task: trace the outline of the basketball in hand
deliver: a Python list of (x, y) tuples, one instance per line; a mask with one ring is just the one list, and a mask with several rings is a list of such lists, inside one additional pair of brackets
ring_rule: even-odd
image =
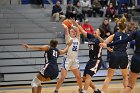
[(67, 19), (63, 21), (63, 25), (64, 24), (69, 28), (71, 28), (72, 24), (72, 21), (68, 19)]

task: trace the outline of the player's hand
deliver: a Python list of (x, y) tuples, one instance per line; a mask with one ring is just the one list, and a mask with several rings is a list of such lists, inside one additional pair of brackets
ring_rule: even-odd
[(78, 24), (75, 20), (71, 18), (71, 20), (74, 26), (75, 24), (77, 27)]
[(27, 44), (22, 44), (23, 47), (27, 49), (28, 47), (29, 49), (29, 45)]
[(65, 31), (68, 31), (68, 29), (67, 25), (63, 24), (61, 25), (64, 27)]
[(68, 43), (67, 41), (67, 45), (70, 46), (71, 46), (73, 42), (72, 38), (71, 41), (70, 39)]
[(98, 44), (101, 46), (99, 47), (103, 47), (107, 48), (107, 44), (103, 43)]
[(61, 25), (65, 28), (69, 28), (64, 24)]
[(113, 49), (109, 47), (107, 47), (107, 49), (109, 52), (113, 52)]

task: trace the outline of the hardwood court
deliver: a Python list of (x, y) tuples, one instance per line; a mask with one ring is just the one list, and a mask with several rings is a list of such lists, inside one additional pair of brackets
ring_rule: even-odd
[[(0, 92), (1, 93), (32, 93), (31, 91), (31, 87), (29, 86), (13, 86), (9, 87), (1, 87)], [(59, 92), (60, 93), (78, 93), (78, 89), (77, 85), (72, 85), (74, 86), (70, 85), (72, 86), (68, 85), (64, 85), (63, 88), (62, 86)], [(117, 83), (115, 84), (110, 84), (109, 91), (106, 93), (123, 93), (122, 91), (123, 89), (123, 85), (121, 83)], [(42, 92), (43, 93), (53, 93), (54, 89), (55, 89), (55, 85), (52, 85), (48, 87), (45, 87), (48, 85), (43, 85)], [(135, 87), (132, 92), (133, 93), (140, 93), (140, 82), (137, 82)], [(91, 88), (89, 88), (87, 93), (93, 93), (93, 92)], [(98, 84), (97, 87), (98, 88), (100, 89), (101, 88), (101, 84)]]

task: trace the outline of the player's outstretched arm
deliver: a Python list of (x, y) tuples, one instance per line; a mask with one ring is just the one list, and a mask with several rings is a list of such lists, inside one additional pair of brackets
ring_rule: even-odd
[(40, 50), (44, 51), (48, 51), (49, 50), (49, 46), (48, 45), (40, 46), (35, 46), (26, 44), (22, 44), (23, 47), (27, 49)]
[(115, 34), (111, 35), (105, 40), (104, 39), (104, 43), (108, 44), (109, 43), (113, 41), (114, 35)]
[(87, 37), (87, 33), (76, 21), (72, 19), (73, 24), (77, 27), (78, 27), (80, 32), (86, 37)]
[(63, 50), (59, 50), (60, 54), (64, 54), (67, 53), (67, 52), (69, 48), (70, 45), (71, 47), (71, 45), (73, 41), (74, 40), (70, 40), (67, 44), (65, 48)]

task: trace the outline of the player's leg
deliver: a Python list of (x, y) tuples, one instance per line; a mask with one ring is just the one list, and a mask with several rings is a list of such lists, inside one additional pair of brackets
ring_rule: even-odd
[(91, 76), (88, 74), (86, 74), (85, 78), (84, 89), (85, 93), (86, 93), (87, 90), (90, 85), (91, 81)]
[(128, 72), (129, 74), (128, 65), (128, 55), (126, 53), (122, 53), (121, 55), (120, 62), (119, 61), (121, 71), (123, 78), (123, 83), (124, 89), (128, 84)]
[(63, 67), (61, 70), (61, 74), (60, 77), (57, 82), (56, 88), (54, 92), (55, 93), (57, 93), (63, 82), (67, 74), (67, 69), (66, 71)]
[(38, 93), (39, 88), (37, 87), (41, 86), (41, 82), (43, 82), (39, 79), (38, 78), (37, 76), (39, 75), (35, 76), (36, 77), (32, 80), (31, 84), (32, 88), (32, 93)]
[(112, 52), (110, 56), (109, 65), (109, 67), (107, 71), (107, 76), (104, 82), (102, 87), (102, 91), (106, 92), (108, 90), (109, 84), (115, 72), (117, 67), (118, 67), (120, 61), (119, 54), (118, 54), (114, 52)]
[[(48, 81), (52, 80), (49, 78), (51, 77), (46, 78), (45, 79), (42, 75), (38, 74), (37, 77), (37, 78), (43, 82)], [(41, 93), (42, 87), (40, 84), (38, 87), (38, 92), (36, 93)]]
[(107, 76), (104, 82), (102, 87), (102, 91), (106, 92), (108, 90), (109, 84), (113, 76), (116, 69), (114, 69), (108, 68)]
[(38, 73), (36, 77), (35, 75), (35, 77), (32, 81), (31, 83), (32, 89), (32, 93), (41, 93), (41, 83), (43, 80), (42, 76), (39, 74)]
[(77, 83), (79, 87), (79, 92), (82, 93), (82, 82), (81, 73), (79, 67), (79, 60), (77, 59), (74, 60), (76, 61), (73, 61), (70, 68), (74, 75), (75, 75), (77, 82)]
[(123, 78), (123, 83), (124, 89), (128, 84), (128, 69), (121, 69), (121, 71)]
[(50, 81), (52, 79), (48, 76), (51, 76), (49, 74), (52, 68), (51, 69), (51, 65), (46, 64), (45, 69), (40, 71), (40, 73), (38, 73), (34, 79), (33, 79), (31, 83), (32, 87), (32, 93), (41, 93), (41, 88), (42, 90), (41, 83), (41, 82), (48, 81)]
[(138, 76), (138, 73), (130, 72), (129, 77), (128, 84), (126, 88), (124, 89), (124, 93), (131, 93), (132, 88), (133, 89)]
[[(94, 91), (96, 88), (94, 82), (93, 83), (91, 79), (89, 87), (90, 86)], [(84, 83), (86, 78), (84, 75), (83, 78)]]
[(81, 73), (79, 69), (77, 67), (76, 69), (72, 69), (72, 71), (76, 78), (79, 88), (80, 91), (82, 91), (82, 82)]
[(124, 93), (131, 93), (131, 91), (134, 87), (138, 76), (138, 73), (140, 73), (140, 67), (139, 69), (140, 65), (140, 60), (139, 56), (140, 56), (139, 54), (134, 54), (134, 56), (132, 58), (131, 67), (130, 65), (131, 72), (129, 74), (128, 86), (125, 88)]

